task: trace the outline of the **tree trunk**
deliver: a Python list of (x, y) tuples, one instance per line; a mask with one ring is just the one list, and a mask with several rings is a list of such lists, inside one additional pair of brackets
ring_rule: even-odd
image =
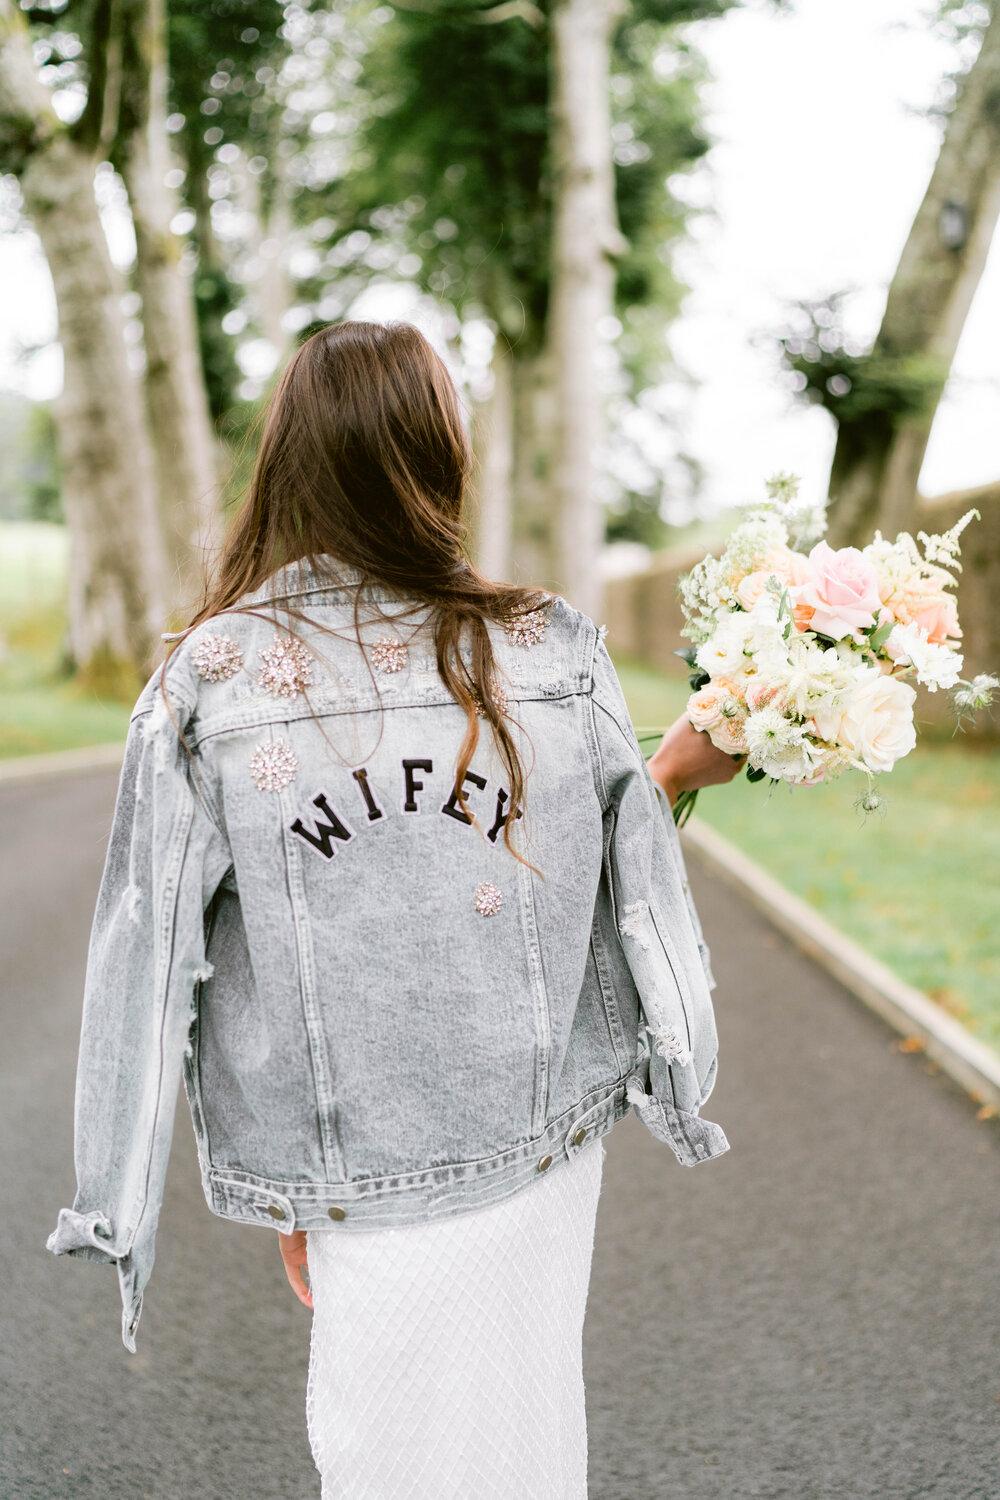
[(564, 586), (558, 559), (557, 533), (558, 505), (554, 481), (555, 398), (550, 357), (546, 350), (521, 354), (515, 350), (511, 361), (512, 415), (513, 421), (512, 504), (510, 542), (513, 579), (520, 584), (562, 590)]
[(71, 656), (84, 678), (105, 691), (127, 693), (152, 664), (163, 617), (163, 545), (156, 511), (152, 461), (139, 387), (128, 365), (118, 285), (94, 198), (94, 159), (61, 133), (31, 158), (21, 180), (25, 203), (42, 243), (55, 287), (64, 364), (64, 385), (56, 404), (65, 509), (70, 535), (69, 627)]
[(293, 228), (290, 205), (280, 175), (271, 183), (271, 199), (266, 205), (262, 200), (259, 178), (250, 179), (248, 173), (248, 185), (252, 183), (254, 208), (251, 219), (256, 229), (251, 241), (251, 253), (260, 261), (255, 293), (261, 332), (281, 357), (290, 343), (290, 336), (282, 321), (294, 302), (294, 290), (286, 260), (288, 242)]
[(472, 543), (477, 565), (491, 579), (507, 579), (510, 575), (514, 437), (512, 355), (506, 341), (498, 333), (492, 358), (493, 392), (476, 410), (473, 422), (473, 447), (476, 458), (477, 480), (473, 505)]
[[(946, 127), (936, 166), (893, 277), (873, 355), (892, 358), (920, 355), (937, 366), (943, 384), (952, 363), (977, 286), (984, 269), (1000, 211), (1000, 22), (994, 20), (986, 29), (979, 54), (965, 78)], [(869, 441), (860, 442), (851, 424), (841, 423), (831, 477), (831, 537), (836, 543), (868, 541), (875, 526), (890, 534), (915, 526), (917, 508), (917, 484), (939, 398), (937, 394), (922, 418), (894, 424), (889, 418)]]
[(156, 462), (158, 503), (169, 554), (171, 607), (183, 613), (196, 604), (203, 591), (206, 568), (222, 538), (219, 453), (211, 422), (200, 355), (192, 285), (180, 266), (180, 242), (169, 228), (178, 203), (165, 181), (170, 165), (166, 127), (166, 18), (163, 0), (129, 0), (123, 16), (126, 34), (122, 108), (117, 150), (129, 197), (137, 248), (135, 283), (141, 297), (146, 359), (145, 397)]
[(592, 616), (600, 613), (601, 593), (598, 563), (604, 532), (596, 454), (604, 435), (606, 394), (600, 360), (607, 347), (600, 325), (614, 314), (614, 256), (621, 252), (622, 238), (617, 225), (611, 141), (609, 90), (611, 25), (621, 9), (620, 0), (557, 0), (552, 12), (553, 179), (554, 183), (552, 273), (547, 341), (553, 369), (556, 404), (554, 463), (558, 584), (573, 604)]
[(64, 382), (56, 413), (62, 464), (64, 502), (71, 542), (69, 601), (70, 652), (82, 675), (106, 692), (128, 694), (152, 664), (162, 619), (163, 549), (155, 503), (151, 454), (139, 390), (128, 364), (118, 285), (94, 198), (94, 154), (76, 142), (54, 114), (49, 94), (37, 78), (25, 19), (10, 0), (0, 0), (0, 132), (8, 165), (20, 178), (25, 205), (45, 250), (55, 289), (64, 362)]

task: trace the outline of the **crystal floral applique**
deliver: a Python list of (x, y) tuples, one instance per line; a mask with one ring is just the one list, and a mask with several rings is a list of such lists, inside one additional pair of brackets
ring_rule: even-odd
[(311, 684), (314, 657), (302, 643), (296, 640), (275, 636), (273, 644), (258, 651), (263, 664), (258, 680), (260, 687), (275, 697), (294, 697)]
[[(506, 715), (509, 707), (509, 697), (505, 687), (498, 679), (494, 678), (491, 683), (491, 690), (493, 699), (501, 716)], [(487, 718), (485, 706), (479, 693), (473, 688), (472, 693), (473, 703), (477, 716), (483, 719)]]
[(192, 650), (192, 663), (196, 672), (207, 682), (218, 682), (234, 676), (243, 667), (243, 653), (238, 644), (228, 635), (204, 637)]
[(518, 615), (504, 623), (504, 628), (512, 645), (522, 647), (531, 647), (543, 639), (548, 622), (548, 611), (543, 608), (538, 608)]
[(277, 740), (259, 745), (252, 754), (249, 764), (250, 772), (256, 788), (261, 791), (280, 791), (289, 785), (296, 775), (298, 765), (297, 758), (291, 748), (285, 741)]
[(499, 912), (502, 906), (503, 898), (501, 890), (493, 883), (484, 880), (476, 888), (474, 898), (475, 909), (481, 915), (485, 917), (493, 916)]
[(371, 661), (376, 670), (385, 674), (394, 673), (403, 669), (408, 662), (408, 649), (403, 643), (388, 637), (382, 637), (369, 648)]

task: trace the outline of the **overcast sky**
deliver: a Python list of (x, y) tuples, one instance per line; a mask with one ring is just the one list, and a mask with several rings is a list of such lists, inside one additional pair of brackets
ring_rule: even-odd
[[(710, 128), (718, 143), (709, 159), (710, 193), (717, 212), (680, 256), (682, 268), (693, 291), (672, 341), (681, 360), (702, 382), (690, 406), (686, 443), (708, 469), (706, 491), (725, 504), (756, 497), (760, 476), (782, 468), (801, 473), (811, 491), (824, 492), (833, 444), (833, 425), (824, 412), (798, 406), (775, 378), (772, 357), (751, 344), (756, 332), (780, 326), (787, 302), (857, 287), (851, 332), (869, 339), (877, 332), (887, 286), (930, 176), (939, 145), (938, 128), (919, 113), (931, 102), (954, 54), (928, 27), (926, 0), (796, 0), (794, 14), (783, 18), (763, 8), (732, 12), (720, 23), (702, 23), (696, 30), (715, 79), (708, 95)], [(1000, 478), (1000, 243), (996, 243), (959, 347), (952, 378), (934, 428), (920, 483), (930, 495)]]
[[(693, 28), (715, 77), (707, 96), (710, 129), (717, 142), (704, 171), (686, 188), (697, 202), (712, 202), (716, 213), (701, 221), (679, 264), (692, 292), (672, 339), (677, 356), (699, 383), (686, 404), (683, 444), (707, 470), (705, 493), (718, 505), (758, 498), (763, 477), (777, 469), (794, 469), (816, 495), (824, 491), (833, 441), (832, 425), (822, 411), (801, 409), (778, 379), (773, 356), (753, 344), (756, 334), (780, 326), (788, 301), (856, 287), (852, 332), (870, 338), (877, 328), (886, 288), (933, 165), (939, 139), (935, 126), (922, 116), (952, 55), (925, 22), (931, 5), (923, 0), (796, 0), (793, 15), (779, 16), (763, 4)], [(1000, 249), (996, 244), (959, 349), (954, 372), (934, 430), (922, 478), (926, 494), (1000, 478)], [(0, 236), (0, 384), (43, 399), (54, 394), (61, 378), (58, 350), (44, 352), (27, 365), (15, 363), (16, 347), (51, 340), (56, 325), (52, 291), (42, 258), (30, 235)]]

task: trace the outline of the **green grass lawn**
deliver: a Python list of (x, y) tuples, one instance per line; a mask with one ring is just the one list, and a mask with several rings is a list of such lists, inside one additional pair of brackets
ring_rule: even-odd
[[(849, 774), (825, 787), (795, 789), (748, 783), (742, 775), (728, 786), (707, 789), (698, 796), (697, 814), (821, 912), (839, 928), (995, 1046), (1000, 1046), (1000, 925), (997, 908), (1000, 885), (1000, 750), (961, 736), (926, 739), (879, 784), (886, 797), (886, 814), (865, 819), (853, 805), (864, 778)], [(636, 725), (662, 727), (682, 710), (687, 694), (685, 684), (642, 667), (617, 664)]]
[(80, 692), (62, 666), (65, 613), (64, 597), (68, 549), (65, 529), (53, 524), (0, 522), (0, 759), (124, 740), (131, 705)]

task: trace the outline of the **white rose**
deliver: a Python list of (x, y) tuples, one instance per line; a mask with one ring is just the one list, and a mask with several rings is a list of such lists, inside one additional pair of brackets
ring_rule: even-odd
[(859, 759), (874, 772), (890, 771), (895, 762), (914, 748), (916, 737), (913, 721), (914, 688), (897, 679), (883, 676), (877, 669), (873, 669), (861, 679), (855, 692), (845, 708), (834, 736), (825, 733), (831, 725), (823, 725), (823, 737), (835, 739), (846, 747), (855, 759)]

